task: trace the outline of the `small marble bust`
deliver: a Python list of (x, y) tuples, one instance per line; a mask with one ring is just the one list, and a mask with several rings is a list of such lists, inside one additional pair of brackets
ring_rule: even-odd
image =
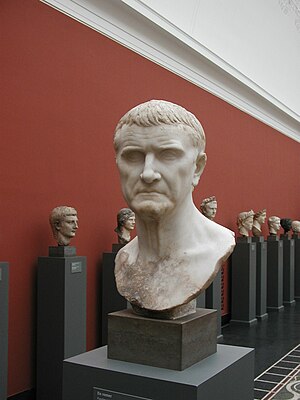
[(215, 196), (211, 196), (202, 200), (202, 202), (200, 206), (200, 209), (203, 215), (205, 215), (208, 219), (213, 220), (214, 220), (217, 210), (217, 201)]
[(251, 230), (253, 226), (254, 215), (254, 211), (253, 210), (249, 210), (251, 211), (242, 212), (238, 214), (237, 221), (238, 230), (241, 236), (245, 237), (249, 237), (249, 233)]
[(71, 240), (75, 235), (78, 228), (78, 222), (77, 211), (73, 207), (65, 206), (60, 206), (53, 209), (50, 215), (49, 220), (52, 229), (53, 235), (59, 246), (68, 246)]
[(135, 225), (135, 214), (131, 209), (127, 208), (123, 208), (118, 212), (117, 217), (117, 226), (115, 229), (116, 234), (117, 232), (118, 238), (118, 243), (121, 244), (128, 244), (131, 238), (131, 231), (134, 229)]
[(280, 219), (280, 224), (281, 226), (284, 230), (284, 235), (288, 235), (288, 233), (291, 229), (292, 225), (292, 220), (288, 218), (282, 218), (284, 219)]
[(135, 107), (122, 117), (115, 130), (114, 145), (123, 194), (128, 206), (135, 212), (136, 220), (137, 236), (119, 251), (115, 260), (115, 273), (117, 289), (131, 304), (134, 311), (139, 315), (156, 318), (174, 319), (196, 312), (196, 297), (208, 287), (235, 246), (234, 233), (228, 229), (208, 219), (198, 210), (193, 201), (193, 189), (197, 186), (206, 163), (205, 144), (205, 135), (201, 125), (194, 115), (178, 105), (163, 100), (152, 100)]
[(253, 225), (252, 230), (253, 236), (258, 237), (262, 235), (261, 225), (265, 223), (266, 217), (266, 209), (264, 209), (259, 211), (254, 214)]
[(292, 228), (293, 234), (297, 235), (300, 234), (300, 221), (294, 220), (296, 221), (292, 221), (291, 228)]
[(268, 222), (269, 232), (270, 236), (276, 236), (278, 231), (279, 231), (280, 227), (280, 218), (276, 216), (272, 216), (268, 218)]

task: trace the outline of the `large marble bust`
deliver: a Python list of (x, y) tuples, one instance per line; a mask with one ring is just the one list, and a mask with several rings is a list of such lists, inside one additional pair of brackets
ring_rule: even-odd
[(256, 237), (258, 237), (262, 235), (261, 225), (265, 223), (266, 217), (266, 209), (262, 209), (264, 210), (257, 211), (254, 215), (252, 230), (253, 235)]
[(211, 220), (214, 220), (217, 210), (217, 201), (215, 196), (211, 196), (202, 200), (200, 207), (200, 209), (203, 215), (204, 215)]
[(254, 218), (254, 211), (252, 210), (248, 211), (247, 211), (239, 213), (237, 218), (237, 222), (238, 230), (241, 236), (246, 237), (250, 236), (249, 235), (249, 232), (252, 230)]
[(270, 218), (269, 216), (268, 222), (269, 232), (270, 236), (276, 236), (278, 231), (279, 231), (280, 227), (280, 218), (276, 216), (271, 216)]
[(222, 264), (231, 253), (235, 245), (234, 234), (230, 230), (211, 221), (200, 213), (193, 203), (192, 192), (197, 185), (206, 163), (205, 138), (203, 128), (195, 116), (180, 106), (166, 101), (153, 100), (137, 106), (123, 116), (116, 127), (114, 141), (116, 160), (120, 175), (123, 194), (130, 208), (135, 212), (137, 236), (118, 252), (115, 263), (115, 274), (118, 291), (130, 302), (135, 312), (149, 317), (170, 318), (177, 318), (195, 311), (196, 297), (210, 285)]
[(53, 235), (59, 246), (68, 246), (71, 240), (75, 235), (78, 228), (78, 222), (77, 211), (73, 207), (65, 206), (58, 206), (51, 211), (49, 219), (50, 224), (52, 229)]

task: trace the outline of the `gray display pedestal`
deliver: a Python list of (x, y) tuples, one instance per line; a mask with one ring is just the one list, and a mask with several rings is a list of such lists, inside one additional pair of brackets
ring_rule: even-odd
[(267, 310), (274, 310), (281, 311), (284, 309), (283, 302), (283, 244), (281, 240), (276, 236), (268, 236), (267, 241)]
[(253, 390), (254, 368), (254, 350), (246, 348), (232, 346), (218, 345), (218, 352), (183, 371), (176, 371), (108, 359), (106, 346), (77, 356), (64, 361), (63, 400), (131, 400), (245, 400), (253, 400), (254, 396)]
[(205, 308), (206, 306), (206, 296), (205, 291), (201, 293), (196, 299), (196, 304), (197, 308)]
[(205, 307), (209, 309), (213, 309), (217, 310), (217, 336), (218, 340), (222, 339), (223, 337), (221, 329), (222, 318), (221, 311), (221, 268), (214, 280), (211, 284), (206, 290), (205, 294), (206, 298), (205, 303)]
[(268, 318), (267, 309), (267, 244), (264, 240), (263, 235), (259, 237), (253, 237), (252, 240), (253, 243), (256, 243), (256, 316), (258, 320), (263, 320)]
[(102, 270), (102, 296), (101, 319), (101, 344), (103, 345), (107, 344), (108, 320), (108, 314), (112, 312), (122, 310), (127, 308), (127, 302), (125, 298), (120, 295), (116, 287), (114, 272), (115, 264), (115, 258), (117, 253), (124, 245), (113, 244), (111, 253), (103, 253)]
[(300, 299), (300, 239), (298, 234), (295, 234), (291, 237), (294, 239), (295, 253), (295, 299)]
[(76, 256), (76, 249), (72, 247), (50, 247), (49, 252), (52, 256), (38, 258), (37, 305), (37, 380), (36, 384), (37, 394), (37, 400), (60, 400), (62, 396), (62, 372), (64, 359), (86, 351), (86, 257)]
[(245, 324), (250, 326), (257, 323), (256, 312), (256, 244), (251, 242), (251, 238), (238, 238), (237, 243), (232, 255), (232, 290), (231, 319), (230, 323), (236, 323)]
[(295, 305), (295, 254), (294, 239), (292, 239), (287, 235), (280, 235), (280, 239), (282, 240), (283, 244), (283, 305)]
[(0, 400), (7, 400), (7, 386), (8, 364), (8, 315), (9, 301), (8, 297), (9, 293), (9, 264), (6, 262), (0, 262)]

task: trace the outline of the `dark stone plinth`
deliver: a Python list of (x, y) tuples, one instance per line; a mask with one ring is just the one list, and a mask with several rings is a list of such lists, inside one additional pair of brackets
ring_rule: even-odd
[[(102, 273), (102, 291), (101, 314), (101, 344), (106, 346), (107, 342), (108, 318), (109, 313), (125, 309), (127, 308), (127, 302), (125, 298), (119, 294), (116, 285), (114, 271), (115, 267), (115, 263), (116, 251), (111, 253), (103, 253), (102, 268), (101, 275)], [(118, 246), (124, 246), (122, 245), (115, 245)]]
[(6, 262), (0, 262), (0, 400), (7, 400), (7, 387), (8, 365), (8, 321), (9, 297), (9, 264)]
[(196, 307), (199, 308), (205, 308), (206, 306), (206, 296), (205, 291), (201, 293), (196, 299)]
[(38, 400), (60, 400), (62, 396), (62, 368), (64, 359), (86, 351), (86, 257), (55, 257), (39, 257), (38, 262), (37, 291), (37, 330), (36, 391)]
[(240, 236), (236, 238), (236, 242), (239, 243), (251, 243), (252, 239), (253, 238), (249, 236), (249, 237), (244, 236)]
[(294, 239), (292, 239), (287, 235), (280, 235), (281, 239), (283, 243), (283, 305), (295, 305), (295, 252)]
[(218, 340), (222, 339), (223, 335), (222, 336), (221, 325), (222, 316), (221, 313), (221, 268), (214, 280), (208, 288), (206, 289), (205, 294), (206, 298), (205, 300), (206, 308), (211, 309), (216, 309), (217, 311), (217, 336)]
[(235, 346), (217, 345), (218, 351), (200, 362), (181, 372), (107, 359), (105, 346), (64, 361), (64, 371), (63, 400), (78, 400), (89, 399), (100, 400), (102, 396), (97, 397), (97, 392), (109, 394), (103, 398), (114, 400), (136, 400), (140, 399), (163, 400), (253, 400), (254, 396), (253, 390), (254, 368), (254, 350)]
[(300, 240), (299, 235), (294, 234), (293, 236), (295, 247), (295, 297), (296, 299), (300, 299)]
[(49, 257), (72, 257), (76, 256), (76, 247), (68, 246), (49, 246)]
[(174, 320), (161, 320), (142, 317), (134, 314), (132, 310), (125, 310), (109, 314), (108, 319), (108, 358), (165, 368), (176, 370), (183, 370), (216, 352), (217, 332), (217, 314), (215, 310), (201, 309), (197, 309), (196, 313)]
[(256, 244), (248, 241), (238, 241), (231, 257), (232, 277), (232, 291), (231, 318), (230, 323), (245, 324), (249, 326), (253, 325), (257, 323), (256, 312)]
[(112, 251), (113, 253), (117, 253), (119, 250), (125, 246), (125, 244), (121, 244), (117, 243), (118, 244), (112, 244)]
[(283, 243), (278, 237), (274, 235), (270, 235), (267, 239), (267, 310), (274, 310), (281, 311), (284, 309), (283, 302)]
[(263, 320), (268, 318), (267, 309), (267, 244), (264, 240), (263, 235), (258, 237), (253, 237), (251, 241), (256, 243), (256, 316), (258, 320)]

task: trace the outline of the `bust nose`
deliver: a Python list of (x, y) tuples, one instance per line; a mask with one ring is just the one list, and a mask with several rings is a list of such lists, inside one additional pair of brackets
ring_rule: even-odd
[(153, 181), (160, 180), (161, 178), (161, 176), (159, 172), (155, 170), (154, 165), (154, 160), (155, 162), (154, 155), (152, 154), (147, 154), (145, 158), (145, 162), (143, 170), (144, 171), (140, 174), (140, 178), (146, 183), (152, 183)]

